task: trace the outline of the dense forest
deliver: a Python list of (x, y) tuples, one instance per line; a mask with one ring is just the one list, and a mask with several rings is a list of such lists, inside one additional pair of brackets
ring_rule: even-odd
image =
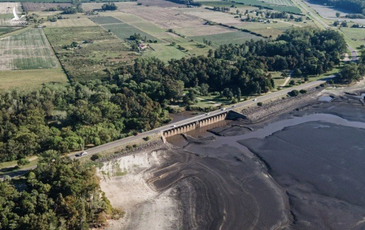
[(316, 2), (326, 3), (326, 4), (344, 9), (346, 9), (351, 11), (354, 13), (359, 13), (365, 15), (365, 1), (363, 0), (316, 0)]
[(56, 152), (52, 151), (46, 151), (40, 158), (38, 166), (35, 170), (30, 171), (23, 181), (0, 181), (0, 229), (7, 230), (15, 229), (24, 230), (45, 230), (56, 229), (60, 230), (73, 229), (89, 229), (89, 227), (99, 227), (106, 224), (106, 218), (119, 218), (124, 214), (119, 210), (113, 209), (105, 196), (100, 189), (99, 184), (99, 179), (95, 175), (95, 169), (90, 167), (86, 167), (76, 160), (72, 161), (68, 158), (60, 158)]
[(143, 92), (137, 93), (127, 88), (106, 82), (96, 80), (82, 84), (78, 83), (63, 87), (51, 88), (47, 86), (29, 93), (14, 91), (0, 94), (0, 161), (8, 161), (43, 152), (47, 150), (53, 150), (63, 153), (81, 149), (88, 144), (99, 145), (122, 137), (127, 133), (134, 130), (140, 131), (142, 129), (148, 130), (159, 126), (168, 118), (168, 114), (163, 110), (158, 102), (154, 102)]

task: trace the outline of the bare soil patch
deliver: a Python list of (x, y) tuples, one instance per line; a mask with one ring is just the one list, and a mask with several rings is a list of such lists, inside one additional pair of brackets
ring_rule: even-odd
[(167, 29), (171, 28), (173, 29), (178, 28), (195, 27), (199, 27), (205, 24), (203, 20), (195, 16), (186, 14), (170, 8), (166, 8), (162, 10), (158, 7), (145, 7), (141, 6), (139, 7), (135, 7), (128, 9), (124, 9), (123, 12), (133, 14), (148, 21), (151, 21), (157, 25), (163, 28)]

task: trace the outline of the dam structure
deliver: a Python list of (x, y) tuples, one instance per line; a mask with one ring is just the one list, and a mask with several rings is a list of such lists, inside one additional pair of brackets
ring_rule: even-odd
[(182, 124), (178, 126), (174, 125), (167, 129), (162, 132), (163, 137), (167, 138), (176, 135), (188, 132), (197, 128), (206, 126), (226, 119), (229, 112), (232, 112), (230, 111), (226, 111), (216, 114), (209, 115), (209, 113), (206, 114), (206, 117), (200, 119), (200, 120), (188, 123)]

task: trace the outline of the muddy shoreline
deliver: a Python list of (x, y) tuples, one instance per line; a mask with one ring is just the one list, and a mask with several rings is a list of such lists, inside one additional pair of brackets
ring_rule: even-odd
[[(273, 102), (258, 109), (252, 108), (244, 111), (249, 119), (233, 121), (223, 127), (211, 129), (215, 136), (199, 131), (188, 133), (186, 137), (178, 136), (168, 139), (169, 143), (145, 149), (105, 163), (99, 171), (102, 189), (115, 207), (120, 207), (126, 211), (126, 218), (111, 222), (109, 229), (331, 229), (362, 229), (362, 219), (365, 214), (365, 208), (353, 204), (351, 193), (340, 185), (362, 187), (361, 176), (354, 180), (342, 179), (349, 177), (348, 172), (337, 173), (338, 164), (331, 161), (343, 159), (341, 146), (356, 144), (359, 149), (363, 147), (357, 138), (365, 134), (356, 127), (342, 127), (352, 121), (365, 122), (364, 107), (358, 96), (318, 89), (294, 99), (290, 98)], [(331, 135), (331, 139), (325, 138), (316, 144), (323, 147), (318, 154), (315, 149), (307, 149), (310, 144), (298, 140), (307, 140), (312, 143), (326, 135)], [(334, 158), (331, 154), (331, 145), (320, 145), (328, 140), (339, 144), (332, 150), (341, 149)], [(326, 165), (327, 171), (321, 171), (321, 166), (315, 168), (318, 155), (327, 160), (321, 164)], [(334, 95), (332, 102), (319, 102), (318, 96)], [(332, 122), (344, 122), (340, 126), (322, 121), (327, 119), (326, 114), (331, 114), (328, 119)], [(355, 171), (349, 175), (362, 175), (361, 167), (356, 167)], [(288, 128), (275, 128), (275, 124), (282, 125), (280, 122), (288, 123)], [(345, 133), (354, 141), (349, 143), (340, 135)], [(319, 136), (312, 135), (314, 139), (307, 138), (317, 129), (321, 131)], [(343, 164), (356, 165), (356, 161), (349, 158)], [(306, 173), (306, 164), (312, 167), (313, 175)], [(331, 194), (333, 190), (340, 191), (341, 196)], [(355, 192), (360, 199), (365, 201), (360, 192)], [(293, 155), (293, 146), (297, 149), (298, 155)], [(308, 119), (296, 123), (301, 117)], [(265, 127), (269, 128), (265, 135)], [(327, 186), (321, 187), (326, 182)]]

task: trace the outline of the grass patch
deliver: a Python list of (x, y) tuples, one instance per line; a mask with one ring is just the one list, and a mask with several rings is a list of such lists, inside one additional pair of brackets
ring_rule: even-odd
[(0, 71), (0, 91), (5, 91), (14, 89), (29, 90), (37, 88), (42, 86), (42, 84), (63, 84), (67, 83), (67, 78), (65, 74), (61, 68), (54, 68), (52, 69), (46, 69), (24, 70), (12, 70)]
[(188, 56), (188, 54), (180, 50), (175, 47), (165, 43), (161, 43), (163, 44), (150, 44), (150, 45), (153, 49), (154, 50), (150, 50), (143, 54), (143, 57), (155, 57), (160, 59), (161, 60), (166, 62), (172, 59), (180, 59), (184, 57)]
[(193, 39), (202, 43), (204, 39), (211, 41), (213, 43), (212, 45), (213, 47), (217, 47), (220, 45), (233, 43), (234, 44), (242, 44), (249, 40), (253, 39), (254, 40), (258, 40), (263, 39), (263, 38), (247, 33), (238, 31), (236, 32), (231, 32), (218, 34), (208, 35), (199, 36), (191, 37)]
[(103, 25), (104, 28), (111, 31), (114, 34), (119, 38), (124, 40), (128, 39), (131, 35), (135, 34), (139, 34), (143, 37), (146, 37), (148, 41), (149, 40), (159, 40), (160, 42), (162, 41), (158, 39), (153, 36), (138, 29), (128, 24), (122, 23), (118, 24), (113, 24)]
[(121, 23), (123, 22), (113, 17), (109, 16), (103, 16), (101, 17), (90, 17), (89, 19), (98, 24), (110, 24), (117, 23)]

